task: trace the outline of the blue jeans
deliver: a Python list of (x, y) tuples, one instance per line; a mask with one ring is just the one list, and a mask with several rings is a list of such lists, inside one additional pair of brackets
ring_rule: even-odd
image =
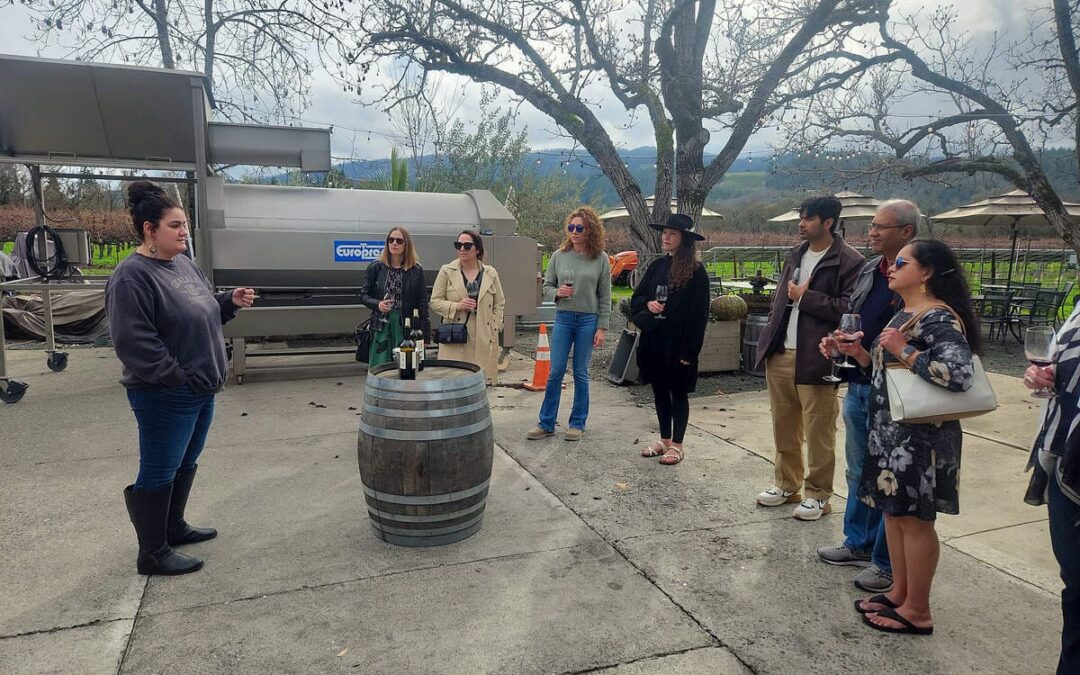
[(1052, 547), (1060, 566), (1060, 574), (1065, 586), (1062, 592), (1062, 605), (1063, 625), (1061, 639), (1061, 651), (1057, 675), (1068, 675), (1080, 672), (1080, 505), (1061, 492), (1056, 469), (1050, 477), (1048, 487), (1049, 499), (1048, 503), (1049, 525)]
[(844, 544), (851, 550), (871, 553), (871, 562), (883, 571), (891, 574), (891, 567), (886, 540), (885, 527), (881, 511), (868, 506), (857, 498), (861, 474), (868, 450), (870, 384), (849, 383), (843, 406), (843, 417), (846, 429), (846, 479), (848, 492), (843, 529), (845, 536)]
[(588, 369), (598, 322), (598, 314), (568, 311), (556, 311), (550, 344), (550, 372), (540, 413), (538, 426), (548, 431), (554, 431), (559, 408), (563, 378), (565, 374), (571, 349), (573, 353), (574, 396), (569, 423), (570, 428), (584, 430), (589, 410), (589, 374)]
[(204, 446), (214, 413), (215, 394), (196, 394), (187, 386), (173, 388), (161, 387), (132, 388), (127, 390), (128, 399), (137, 421), (139, 434), (140, 464), (138, 476), (134, 485), (134, 489), (153, 491), (171, 484), (179, 468), (190, 469), (195, 466)]

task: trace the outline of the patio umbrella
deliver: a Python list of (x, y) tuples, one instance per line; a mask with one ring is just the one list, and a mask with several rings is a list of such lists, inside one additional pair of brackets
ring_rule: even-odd
[[(949, 211), (931, 217), (931, 220), (946, 223), (977, 226), (1009, 225), (1011, 235), (1011, 249), (1008, 270), (1007, 285), (1011, 284), (1011, 278), (1016, 255), (1018, 231), (1021, 226), (1048, 226), (1049, 222), (1045, 215), (1028, 194), (1019, 189), (974, 203), (961, 206)], [(1066, 210), (1073, 217), (1080, 218), (1080, 204), (1065, 203)]]
[[(620, 207), (609, 211), (600, 215), (600, 219), (607, 225), (625, 225), (629, 223), (629, 215), (626, 208)], [(719, 225), (719, 221), (724, 219), (724, 215), (703, 207), (701, 215), (697, 223), (697, 227), (708, 225)], [(650, 194), (645, 200), (647, 207), (651, 211), (654, 204), (654, 196)], [(673, 213), (677, 213), (677, 200), (672, 198), (670, 202), (670, 208)]]
[[(835, 195), (842, 205), (841, 217), (837, 227), (843, 237), (846, 233), (846, 224), (863, 223), (869, 224), (882, 202), (873, 197), (845, 190)], [(800, 217), (798, 209), (793, 209), (768, 220), (771, 223), (795, 223), (799, 221)]]

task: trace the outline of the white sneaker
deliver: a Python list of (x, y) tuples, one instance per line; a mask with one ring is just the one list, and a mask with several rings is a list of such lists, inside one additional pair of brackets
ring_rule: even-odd
[(824, 515), (831, 512), (831, 503), (827, 500), (808, 499), (802, 501), (799, 506), (794, 509), (793, 513), (793, 517), (797, 519), (808, 521), (818, 520)]
[(778, 487), (772, 487), (758, 494), (756, 500), (759, 505), (771, 507), (800, 501), (801, 496), (798, 492), (792, 491), (785, 491)]

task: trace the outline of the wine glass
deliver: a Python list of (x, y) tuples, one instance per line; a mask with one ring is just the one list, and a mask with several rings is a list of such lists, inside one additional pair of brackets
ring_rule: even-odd
[(467, 282), (466, 287), (467, 294), (469, 298), (475, 302), (478, 300), (479, 294), (479, 289), (480, 285), (479, 280), (473, 280)]
[[(859, 339), (853, 336), (861, 330), (861, 319), (859, 314), (844, 314), (841, 319), (836, 340), (849, 344), (856, 342)], [(858, 367), (851, 361), (850, 357), (845, 357), (843, 361), (837, 364), (839, 367), (852, 368)]]
[(575, 273), (573, 269), (567, 269), (563, 275), (563, 284), (571, 288), (571, 294), (568, 298), (573, 296), (573, 290), (575, 279)]
[[(790, 280), (795, 282), (796, 284), (800, 284), (799, 279), (800, 267), (796, 267), (793, 271), (792, 276)], [(786, 307), (794, 307), (795, 305), (794, 300), (789, 300)]]
[[(656, 286), (655, 297), (656, 301), (662, 304), (666, 303), (668, 296), (668, 286), (664, 284), (660, 284)], [(663, 311), (655, 316), (656, 319), (665, 319)]]
[[(1025, 355), (1029, 362), (1038, 367), (1045, 367), (1052, 364), (1055, 350), (1055, 330), (1049, 326), (1034, 326), (1027, 328), (1025, 336)], [(1057, 394), (1052, 387), (1043, 387), (1033, 391), (1031, 396), (1037, 398), (1052, 398)]]
[(830, 359), (831, 371), (830, 375), (823, 376), (823, 380), (830, 383), (839, 383), (843, 379), (837, 376), (837, 367), (840, 362), (847, 358), (842, 354), (837, 347), (835, 332), (827, 338), (827, 351)]

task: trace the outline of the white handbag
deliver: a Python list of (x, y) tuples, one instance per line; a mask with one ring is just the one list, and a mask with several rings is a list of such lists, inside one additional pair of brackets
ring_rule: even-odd
[[(890, 415), (893, 421), (922, 424), (955, 420), (987, 414), (997, 409), (997, 400), (978, 356), (972, 355), (973, 374), (971, 387), (963, 392), (952, 391), (927, 381), (901, 363), (890, 364), (885, 368), (886, 385), (889, 401)], [(908, 321), (900, 328), (901, 332), (914, 325), (924, 316), (928, 309)], [(940, 306), (951, 312), (956, 315), (948, 306)]]

